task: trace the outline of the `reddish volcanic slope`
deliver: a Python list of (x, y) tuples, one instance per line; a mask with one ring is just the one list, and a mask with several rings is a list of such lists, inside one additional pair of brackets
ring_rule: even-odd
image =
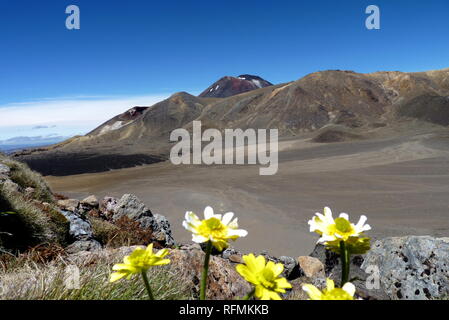
[(237, 77), (233, 77), (227, 76), (222, 78), (207, 88), (204, 92), (199, 95), (199, 97), (224, 98), (240, 94), (246, 92), (270, 86), (272, 86), (271, 83), (257, 76), (249, 75), (241, 75)]

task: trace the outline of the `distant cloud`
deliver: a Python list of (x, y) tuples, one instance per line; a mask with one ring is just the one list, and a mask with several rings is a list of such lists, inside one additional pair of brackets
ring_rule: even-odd
[(0, 105), (0, 140), (4, 140), (18, 136), (33, 136), (33, 130), (39, 130), (42, 135), (53, 133), (63, 136), (71, 136), (79, 134), (85, 134), (109, 119), (135, 106), (150, 106), (168, 97), (168, 93), (159, 95), (116, 97), (91, 97), (81, 96), (72, 98), (52, 99), (50, 98), (32, 102), (24, 102)]
[(35, 130), (44, 129), (54, 128), (57, 126), (55, 125), (49, 126), (41, 125), (37, 125), (39, 126), (35, 126), (31, 129)]

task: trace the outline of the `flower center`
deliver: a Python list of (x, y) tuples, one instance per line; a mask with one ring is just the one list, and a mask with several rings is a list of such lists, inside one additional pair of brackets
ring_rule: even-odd
[(199, 229), (199, 233), (206, 236), (211, 236), (215, 238), (225, 238), (227, 233), (227, 228), (219, 219), (215, 218), (209, 218), (211, 219), (203, 220), (201, 224), (198, 229)]
[(342, 235), (345, 235), (354, 233), (354, 230), (349, 221), (344, 218), (338, 217), (340, 218), (335, 219), (335, 226), (336, 232)]
[(276, 279), (272, 270), (268, 268), (264, 268), (260, 273), (258, 279), (262, 286), (263, 286), (266, 288), (271, 290), (275, 288), (276, 284), (274, 280)]

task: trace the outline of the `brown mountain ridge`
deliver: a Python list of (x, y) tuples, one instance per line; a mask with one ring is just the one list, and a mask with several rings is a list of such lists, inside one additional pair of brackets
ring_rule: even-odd
[(359, 138), (370, 138), (369, 132), (380, 133), (387, 128), (394, 128), (400, 123), (421, 121), (430, 126), (447, 126), (449, 122), (449, 69), (435, 71), (411, 73), (395, 72), (381, 72), (362, 74), (349, 71), (332, 70), (312, 73), (296, 81), (283, 84), (262, 86), (249, 91), (221, 98), (208, 96), (208, 88), (198, 98), (182, 91), (150, 107), (135, 107), (108, 121), (85, 136), (77, 137), (56, 146), (17, 153), (15, 157), (29, 164), (31, 168), (47, 175), (67, 175), (128, 167), (166, 160), (172, 145), (169, 140), (170, 131), (183, 127), (189, 129), (193, 120), (201, 120), (204, 127), (223, 128), (278, 128), (281, 138), (308, 136), (320, 142), (334, 142)]

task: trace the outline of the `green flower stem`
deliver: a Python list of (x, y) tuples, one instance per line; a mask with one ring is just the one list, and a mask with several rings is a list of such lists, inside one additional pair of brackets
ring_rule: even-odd
[(204, 264), (201, 281), (200, 294), (200, 300), (206, 300), (206, 299), (207, 280), (208, 276), (209, 262), (212, 249), (212, 243), (213, 242), (209, 241), (207, 243), (205, 259)]
[(253, 290), (241, 299), (243, 300), (249, 300), (253, 298), (255, 293), (255, 289), (256, 288), (252, 289)]
[(151, 300), (155, 300), (153, 295), (152, 292), (148, 279), (146, 271), (142, 271), (142, 277), (144, 281), (146, 289), (148, 293), (150, 301)]
[(340, 254), (342, 265), (342, 275), (341, 286), (342, 288), (344, 284), (348, 282), (350, 270), (350, 257), (349, 252), (344, 241), (340, 241)]

